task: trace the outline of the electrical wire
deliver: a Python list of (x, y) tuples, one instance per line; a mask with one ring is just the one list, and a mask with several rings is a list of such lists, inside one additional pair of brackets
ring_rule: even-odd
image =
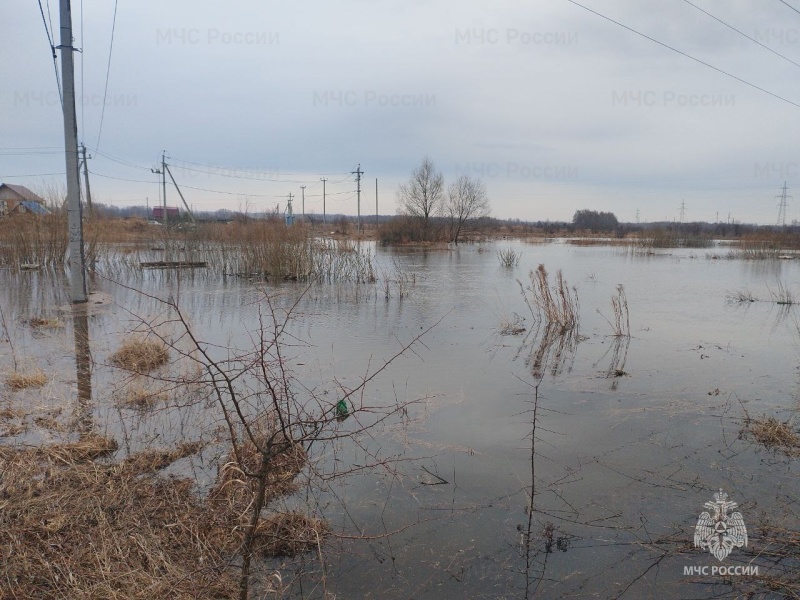
[[(222, 169), (247, 173), (257, 173), (257, 171), (227, 167), (222, 167), (218, 165), (213, 165), (195, 162), (187, 160), (171, 157), (171, 160), (185, 163), (197, 166), (200, 166), (212, 169)], [(340, 175), (344, 172), (334, 172), (332, 173), (323, 173), (317, 174), (323, 176)], [(303, 173), (286, 172), (285, 175), (303, 175)], [(173, 166), (179, 166), (174, 164), (173, 164)]]
[(795, 62), (789, 58), (734, 27), (698, 6), (687, 0), (683, 1), (715, 20), (751, 41), (755, 43), (783, 59), (800, 68), (800, 63)]
[(58, 173), (44, 173), (36, 174), (14, 175), (3, 175), (2, 178), (11, 178), (32, 177), (55, 176), (67, 175), (65, 172), (60, 172)]
[[(42, 19), (45, 29), (49, 45), (51, 49), (57, 86), (59, 93), (59, 98), (63, 107), (63, 95), (60, 77), (58, 71), (56, 48), (48, 26), (41, 0), (38, 0), (38, 3)], [(50, 14), (49, 7), (49, 1), (48, 4), (48, 15)]]
[(115, 28), (117, 13), (118, 0), (115, 0), (110, 43), (105, 84), (99, 129), (95, 148), (99, 148), (100, 140), (103, 126), (107, 95), (110, 71), (114, 40)]
[(796, 9), (796, 8), (789, 4), (784, 0), (779, 0), (780, 2), (788, 7), (795, 12), (796, 12), (799, 14), (800, 14), (800, 10)]
[(573, 0), (565, 0), (581, 8), (629, 31), (647, 39), (657, 44), (681, 55), (735, 80), (798, 108), (800, 108), (800, 104), (792, 101), (757, 85), (749, 82), (739, 77), (673, 47), (652, 37), (598, 12)]

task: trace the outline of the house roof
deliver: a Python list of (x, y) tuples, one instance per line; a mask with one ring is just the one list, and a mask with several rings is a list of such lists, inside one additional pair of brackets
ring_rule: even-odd
[(1, 183), (0, 188), (6, 187), (16, 194), (23, 200), (37, 203), (44, 204), (44, 199), (39, 196), (25, 186), (20, 185)]
[(33, 214), (42, 215), (50, 214), (51, 211), (37, 202), (28, 200), (24, 200), (20, 202), (25, 208)]

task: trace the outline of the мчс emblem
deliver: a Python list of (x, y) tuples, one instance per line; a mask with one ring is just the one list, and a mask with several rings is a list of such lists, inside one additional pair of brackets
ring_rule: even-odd
[(707, 550), (720, 561), (724, 560), (730, 553), (734, 547), (746, 547), (748, 541), (746, 529), (741, 512), (734, 512), (729, 515), (728, 511), (736, 508), (738, 504), (727, 500), (728, 494), (721, 489), (714, 494), (715, 502), (705, 502), (704, 507), (713, 511), (713, 515), (708, 512), (701, 513), (696, 526), (694, 538), (694, 546)]

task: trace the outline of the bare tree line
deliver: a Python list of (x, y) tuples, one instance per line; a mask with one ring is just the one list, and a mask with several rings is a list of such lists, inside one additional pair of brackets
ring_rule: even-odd
[(482, 180), (465, 175), (461, 175), (446, 188), (442, 173), (436, 169), (434, 162), (426, 155), (419, 166), (414, 169), (408, 182), (400, 184), (397, 193), (397, 198), (400, 214), (421, 219), (423, 228), (428, 230), (431, 217), (444, 217), (448, 219), (449, 240), (457, 245), (464, 226), (469, 220), (490, 216), (490, 205), (485, 185)]

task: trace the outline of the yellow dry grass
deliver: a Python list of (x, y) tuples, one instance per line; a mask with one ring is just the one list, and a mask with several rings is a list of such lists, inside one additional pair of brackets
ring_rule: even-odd
[(35, 316), (30, 318), (26, 322), (33, 328), (53, 329), (65, 327), (64, 326), (63, 322), (54, 317)]
[(766, 447), (779, 451), (789, 456), (800, 456), (800, 435), (792, 426), (790, 422), (783, 422), (773, 417), (748, 418), (745, 422), (744, 431), (752, 435), (755, 440)]
[(36, 388), (44, 386), (48, 380), (46, 375), (41, 371), (37, 371), (24, 373), (15, 371), (8, 375), (7, 376), (5, 382), (7, 386), (16, 391), (28, 388)]
[(268, 557), (293, 556), (315, 550), (329, 531), (329, 526), (325, 521), (297, 512), (287, 512), (271, 515), (261, 521), (256, 531), (255, 548)]
[(136, 384), (132, 384), (123, 390), (118, 399), (118, 404), (123, 407), (144, 411), (153, 409), (157, 405), (165, 401), (167, 397), (162, 392), (150, 390), (143, 386)]
[(169, 359), (169, 352), (162, 341), (139, 338), (134, 338), (125, 341), (122, 345), (110, 358), (113, 365), (137, 373), (146, 373), (167, 363)]

